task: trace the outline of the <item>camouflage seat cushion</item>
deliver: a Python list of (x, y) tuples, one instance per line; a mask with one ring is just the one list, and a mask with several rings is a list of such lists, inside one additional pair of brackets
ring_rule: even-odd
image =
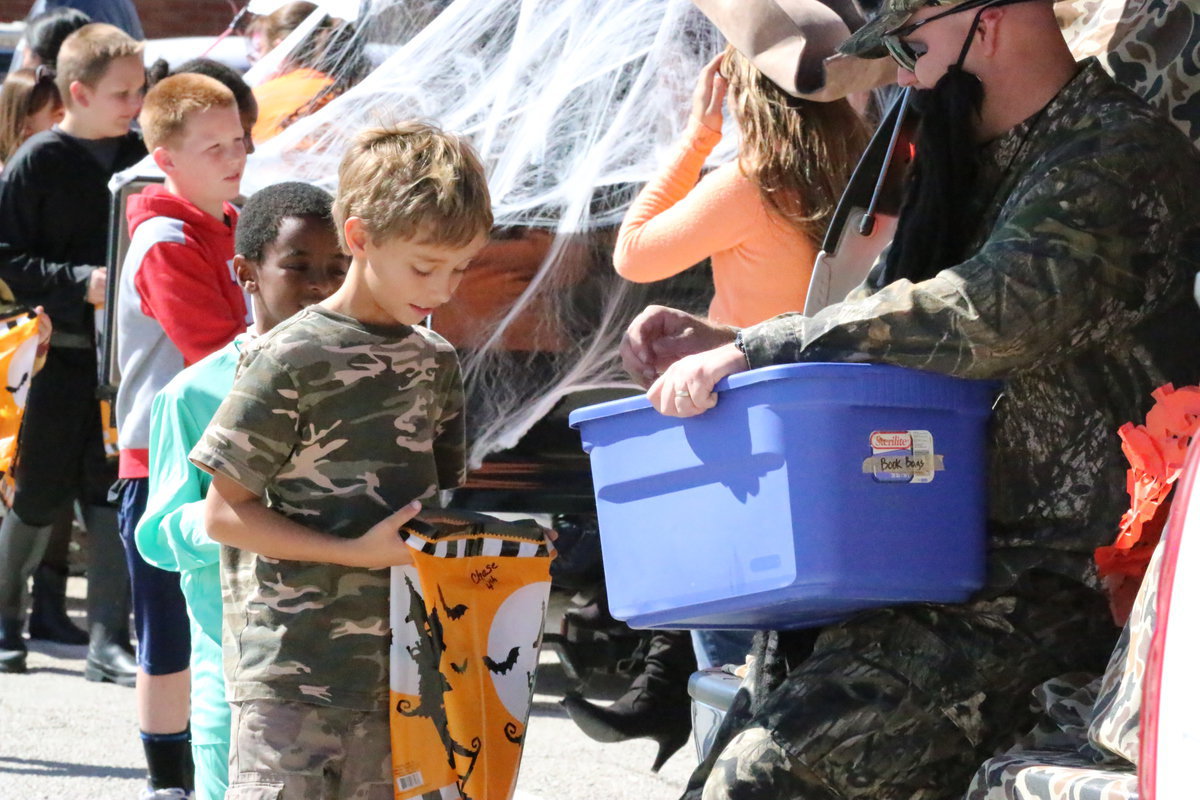
[(1200, 45), (1200, 6), (1187, 0), (1141, 0), (1137, 2), (1122, 0), (1057, 0), (1056, 10), (1063, 25), (1064, 35), (1077, 59), (1098, 55), (1107, 71), (1162, 112), (1196, 144), (1200, 145)]
[(1086, 755), (1057, 751), (1026, 751), (1021, 753), (1000, 756), (987, 761), (979, 772), (988, 785), (986, 793), (969, 795), (970, 799), (989, 800), (1137, 800), (1137, 778), (1131, 763), (1123, 770), (1097, 767)]
[(1043, 720), (1016, 749), (985, 762), (976, 774), (965, 800), (1137, 800), (1136, 761), (1138, 757), (1142, 687), (1156, 614), (1163, 550), (1160, 542), (1153, 555), (1130, 616), (1102, 678), (1087, 682), (1079, 676), (1065, 676), (1048, 681), (1034, 693), (1038, 703), (1046, 712)]

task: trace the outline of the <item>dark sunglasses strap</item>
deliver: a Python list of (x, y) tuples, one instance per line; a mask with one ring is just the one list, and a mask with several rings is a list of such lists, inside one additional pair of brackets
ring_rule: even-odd
[(992, 0), (990, 3), (984, 0), (983, 4), (978, 9), (974, 17), (969, 33), (965, 39), (959, 56), (957, 60), (956, 65), (961, 68), (969, 51), (981, 20), (982, 13), (989, 9), (1024, 2), (1028, 2), (1032, 0)]

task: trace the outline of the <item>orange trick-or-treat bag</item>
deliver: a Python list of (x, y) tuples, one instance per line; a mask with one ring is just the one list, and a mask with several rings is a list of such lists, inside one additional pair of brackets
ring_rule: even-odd
[[(22, 311), (6, 317), (0, 317), (0, 373), (5, 376), (5, 392), (0, 393), (0, 475), (5, 484), (11, 484), (11, 475), (17, 449), (18, 436), (30, 383), (36, 370), (38, 321), (35, 313)], [(0, 495), (7, 497), (10, 493), (0, 488)]]
[(554, 552), (543, 528), (530, 521), (506, 523), (482, 515), (429, 510), (400, 531), (413, 552), (414, 565), (391, 569), (391, 626), (390, 715), (393, 773), (396, 800), (505, 800), (514, 794), (550, 587), (549, 568)]

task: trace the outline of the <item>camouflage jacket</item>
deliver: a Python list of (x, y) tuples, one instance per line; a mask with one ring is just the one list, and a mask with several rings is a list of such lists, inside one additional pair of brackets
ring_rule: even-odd
[(1191, 294), (1200, 259), (1200, 161), (1185, 137), (1132, 93), (1120, 87), (1090, 59), (1043, 111), (981, 148), (982, 175), (972, 202), (979, 222), (974, 256), (917, 284), (902, 279), (874, 292), (864, 285), (844, 301), (814, 315), (786, 314), (743, 331), (747, 359), (752, 366), (801, 361), (877, 362), (1003, 382), (1004, 392), (991, 424), (989, 472), (992, 585), (1000, 586), (1025, 569), (1041, 566), (1093, 583), (1092, 549), (1113, 540), (1125, 504), (1125, 466), (1116, 432), (1121, 423), (1142, 418), (1151, 403), (1150, 391), (1164, 383), (1191, 384), (1200, 376), (1200, 313)]
[[(190, 457), (199, 467), (223, 474), (263, 497), (270, 508), (307, 527), (344, 537), (357, 537), (405, 503), (460, 484), (464, 471), (463, 393), (456, 353), (444, 339), (421, 327), (373, 327), (314, 305), (275, 328), (243, 353), (235, 384)], [(229, 700), (278, 699), (365, 710), (377, 709), (386, 702), (389, 637), (389, 572), (327, 564), (277, 560), (223, 546), (221, 560), (224, 623), (223, 648)]]

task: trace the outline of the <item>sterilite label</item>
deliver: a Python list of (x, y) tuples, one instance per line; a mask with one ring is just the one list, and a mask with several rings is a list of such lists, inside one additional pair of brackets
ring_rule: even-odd
[(944, 470), (943, 456), (935, 453), (933, 437), (929, 431), (921, 430), (900, 431), (873, 431), (870, 435), (871, 456), (863, 461), (862, 473), (871, 474), (878, 483), (931, 483), (937, 471)]

